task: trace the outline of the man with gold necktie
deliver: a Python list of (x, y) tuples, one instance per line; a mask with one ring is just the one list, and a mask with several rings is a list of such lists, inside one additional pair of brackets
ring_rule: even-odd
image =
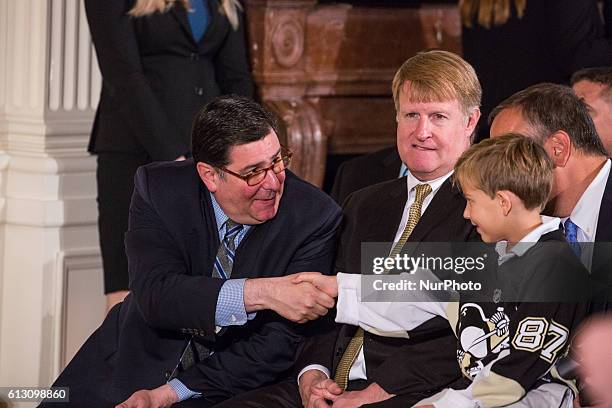
[[(420, 53), (406, 61), (396, 73), (392, 86), (397, 115), (397, 146), (402, 160), (408, 168), (407, 176), (371, 186), (349, 195), (344, 206), (345, 216), (335, 266), (336, 272), (360, 273), (361, 242), (393, 242), (392, 251), (399, 252), (406, 242), (459, 242), (480, 239), (472, 225), (461, 216), (466, 202), (449, 180), (456, 161), (469, 146), (480, 115), (481, 88), (474, 70), (468, 63), (453, 53), (436, 50)], [(411, 339), (387, 338), (364, 332), (355, 326), (330, 323), (326, 329), (306, 342), (297, 362), (298, 381), (290, 381), (242, 395), (235, 406), (248, 407), (329, 407), (333, 398), (333, 407), (381, 406), (407, 406), (461, 378), (456, 362), (454, 335), (445, 321), (434, 317), (415, 330)]]

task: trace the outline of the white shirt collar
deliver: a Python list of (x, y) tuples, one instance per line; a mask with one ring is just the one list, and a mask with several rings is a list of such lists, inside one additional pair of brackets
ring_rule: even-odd
[(521, 257), (528, 250), (545, 234), (559, 229), (560, 223), (560, 219), (556, 217), (550, 217), (541, 215), (542, 224), (537, 227), (527, 234), (521, 239), (507, 252), (507, 241), (499, 241), (494, 248), (499, 255), (498, 264), (500, 265), (515, 256)]
[(427, 181), (423, 181), (419, 180), (407, 169), (407, 180), (408, 194), (410, 195), (412, 190), (419, 184), (429, 184), (432, 189), (432, 193), (431, 196), (433, 196), (445, 181), (453, 174), (454, 170), (452, 170), (448, 173), (440, 177), (433, 180)]
[[(608, 159), (602, 168), (586, 189), (571, 213), (570, 217), (573, 223), (576, 224), (584, 235), (583, 240), (579, 235), (578, 240), (582, 242), (594, 242), (601, 203), (611, 168), (611, 161)], [(563, 223), (568, 217), (562, 219)]]

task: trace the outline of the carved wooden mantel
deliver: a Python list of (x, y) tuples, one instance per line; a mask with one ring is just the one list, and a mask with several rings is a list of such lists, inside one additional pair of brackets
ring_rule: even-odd
[(395, 143), (395, 112), (391, 94), (391, 83), (394, 73), (407, 58), (424, 49), (439, 48), (461, 53), (459, 14), (455, 5), (443, 4), (415, 6), (413, 0), (411, 6), (354, 6), (344, 3), (320, 4), (315, 0), (245, 0), (252, 68), (261, 99), (282, 118), (286, 129), (286, 142), (295, 153), (292, 169), (314, 185), (322, 185), (327, 153), (347, 154), (368, 152)]

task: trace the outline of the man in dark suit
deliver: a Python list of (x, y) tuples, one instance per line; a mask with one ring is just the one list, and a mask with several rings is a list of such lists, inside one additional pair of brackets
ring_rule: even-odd
[(257, 104), (245, 98), (218, 98), (203, 108), (195, 119), (192, 140), (194, 161), (157, 163), (140, 168), (136, 176), (128, 230), (125, 240), (130, 269), (130, 296), (111, 311), (100, 328), (93, 334), (56, 382), (55, 386), (70, 386), (70, 403), (90, 407), (122, 403), (120, 407), (163, 407), (187, 399), (182, 405), (209, 406), (240, 393), (280, 380), (291, 369), (304, 327), (291, 322), (305, 322), (325, 314), (334, 303), (332, 298), (307, 283), (295, 284), (289, 274), (304, 271), (330, 273), (335, 251), (335, 235), (341, 216), (340, 209), (329, 197), (286, 170), (292, 154), (279, 144), (273, 117)]
[(570, 83), (574, 91), (587, 105), (590, 115), (593, 120), (598, 134), (609, 156), (612, 156), (612, 66), (602, 67), (586, 68), (576, 72), (572, 75)]
[(234, 94), (253, 97), (254, 91), (245, 44), (245, 27), (239, 5), (227, 0), (168, 1), (160, 0), (84, 0), (84, 4), (102, 78), (101, 92), (89, 143), (88, 150), (97, 156), (97, 179), (100, 243), (104, 274), (104, 290), (107, 296), (107, 311), (128, 294), (128, 266), (122, 239), (128, 226), (128, 211), (134, 186), (133, 181), (137, 167), (153, 161), (183, 159), (190, 154), (190, 134), (193, 117), (203, 105), (220, 95)]
[[(450, 179), (455, 162), (468, 147), (480, 115), (481, 88), (473, 68), (457, 55), (443, 51), (427, 51), (410, 58), (397, 72), (393, 82), (393, 91), (397, 113), (397, 142), (399, 154), (409, 170), (407, 176), (371, 186), (355, 192), (346, 199), (344, 206), (345, 215), (335, 267), (336, 272), (361, 273), (361, 246), (363, 242), (400, 242), (438, 242), (478, 240), (478, 235), (471, 224), (462, 217), (465, 201)], [(442, 318), (432, 318), (417, 328), (410, 339), (388, 338), (362, 332), (362, 342), (357, 348), (348, 345), (360, 340), (357, 326), (332, 324), (319, 334), (308, 339), (296, 363), (298, 379), (244, 394), (233, 401), (224, 403), (220, 407), (327, 407), (332, 405), (326, 400), (334, 400), (334, 407), (377, 406), (408, 406), (462, 378), (456, 363), (454, 335)], [(339, 386), (343, 375), (348, 381), (346, 391)], [(354, 351), (352, 358), (346, 358), (349, 349)]]
[[(536, 140), (545, 148), (555, 165), (553, 191), (545, 212), (562, 219), (567, 241), (580, 243), (580, 259), (590, 272), (594, 286), (594, 301), (591, 307), (593, 313), (607, 311), (612, 304), (612, 274), (610, 270), (612, 259), (612, 182), (611, 162), (598, 135), (585, 103), (576, 96), (569, 87), (545, 83), (532, 86), (513, 95), (504, 101), (493, 110), (489, 118), (492, 138), (511, 132), (523, 134)], [(534, 401), (531, 406), (540, 406), (539, 401)]]
[[(594, 280), (609, 287), (612, 277), (609, 271), (609, 253), (604, 244), (591, 244), (596, 243), (612, 242), (612, 180), (611, 163), (604, 146), (597, 134), (595, 126), (589, 114), (586, 104), (573, 93), (571, 88), (561, 85), (543, 83), (530, 87), (511, 96), (493, 110), (489, 119), (491, 123), (491, 137), (496, 137), (508, 132), (518, 132), (533, 138), (542, 144), (555, 164), (555, 179), (550, 201), (545, 212), (561, 218), (563, 223), (570, 226), (565, 228), (567, 239), (589, 244), (583, 245), (581, 260), (590, 271)], [(598, 308), (607, 306), (599, 304)]]
[(351, 159), (341, 164), (336, 173), (330, 195), (340, 204), (352, 193), (365, 187), (385, 181), (404, 176), (406, 168), (403, 166), (396, 146), (391, 146), (372, 153)]

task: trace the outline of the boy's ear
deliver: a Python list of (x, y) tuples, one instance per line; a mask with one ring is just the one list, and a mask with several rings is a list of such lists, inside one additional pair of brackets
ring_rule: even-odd
[(197, 171), (200, 178), (207, 188), (211, 193), (215, 193), (219, 186), (220, 178), (218, 173), (214, 167), (206, 163), (202, 162), (198, 162), (196, 166)]
[(509, 193), (511, 192), (505, 190), (501, 190), (496, 193), (496, 198), (499, 204), (501, 209), (504, 216), (508, 216), (508, 215), (512, 209), (512, 193)]

